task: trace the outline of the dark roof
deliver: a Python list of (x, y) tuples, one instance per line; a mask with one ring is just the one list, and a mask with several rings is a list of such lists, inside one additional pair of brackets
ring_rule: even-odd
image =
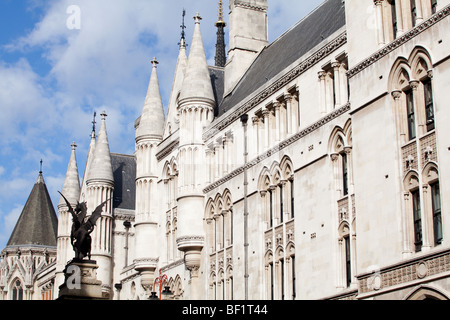
[(136, 160), (134, 156), (129, 155), (117, 154), (111, 153), (111, 157), (112, 167), (114, 179), (114, 196), (113, 207), (115, 208), (133, 210), (135, 209), (135, 200), (136, 188), (135, 184), (136, 176)]
[(345, 25), (345, 9), (342, 0), (327, 0), (292, 28), (263, 50), (234, 89), (232, 93), (226, 96), (219, 107), (218, 116), (222, 115), (245, 99), (261, 87), (269, 80), (273, 78), (312, 49), (318, 45), (325, 39)]
[(37, 245), (42, 246), (56, 247), (57, 230), (58, 222), (57, 216), (52, 203), (45, 183), (41, 172), (33, 188), (9, 240), (7, 246)]
[(209, 68), (211, 80), (214, 95), (216, 103), (216, 110), (215, 112), (217, 115), (218, 111), (218, 107), (220, 103), (223, 99), (224, 91), (224, 68), (220, 67), (214, 67), (210, 66), (207, 68)]

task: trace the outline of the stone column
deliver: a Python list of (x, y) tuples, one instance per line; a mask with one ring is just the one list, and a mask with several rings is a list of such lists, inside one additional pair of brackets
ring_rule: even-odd
[(270, 128), (269, 122), (270, 120), (270, 109), (269, 111), (266, 107), (263, 111), (264, 123), (265, 127), (264, 128), (265, 132), (264, 133), (264, 150), (266, 150), (269, 148)]
[(259, 130), (260, 125), (260, 121), (259, 117), (256, 116), (252, 118), (252, 125), (253, 123), (252, 129), (252, 133), (254, 144), (250, 144), (250, 154), (251, 156), (255, 156), (259, 155), (260, 151), (261, 140), (262, 138), (260, 135), (260, 128)]
[(340, 71), (340, 66), (342, 65), (338, 62), (333, 62), (332, 65), (334, 81), (334, 87), (335, 103), (334, 107), (337, 108), (342, 105), (341, 104), (341, 90)]
[(280, 136), (281, 118), (280, 114), (281, 104), (278, 102), (276, 102), (274, 107), (275, 113), (275, 137), (276, 143), (279, 143), (280, 141)]
[(291, 135), (295, 130), (294, 131), (295, 125), (295, 111), (293, 110), (292, 103), (292, 98), (293, 98), (291, 94), (285, 94), (284, 96), (286, 107), (286, 115), (287, 113), (286, 121), (286, 125), (284, 129), (285, 129), (283, 133), (284, 134), (284, 138), (286, 138), (286, 136)]
[(326, 114), (328, 110), (327, 111), (326, 94), (326, 85), (325, 81), (326, 77), (326, 73), (325, 71), (321, 71), (318, 73), (320, 88), (320, 95), (319, 93), (320, 103), (321, 113), (324, 114)]
[(403, 19), (403, 12), (401, 4), (401, 1), (396, 1), (395, 3), (395, 7), (397, 22), (397, 38), (401, 36), (404, 32)]
[[(420, 24), (424, 20), (423, 15), (423, 11), (424, 11), (422, 7), (424, 4), (423, 5), (423, 0), (415, 0), (416, 2), (416, 8), (417, 14), (416, 25)], [(428, 1), (430, 0), (426, 0)]]
[(378, 38), (378, 44), (381, 46), (385, 44), (384, 25), (383, 8), (383, 4), (384, 0), (374, 0), (374, 3), (376, 7), (377, 30)]

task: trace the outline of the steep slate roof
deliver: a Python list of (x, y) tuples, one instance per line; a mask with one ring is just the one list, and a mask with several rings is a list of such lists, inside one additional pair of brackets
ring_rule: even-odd
[(136, 176), (136, 160), (134, 156), (128, 155), (119, 154), (111, 153), (111, 160), (114, 178), (114, 183), (113, 206), (115, 208), (133, 210), (135, 210), (135, 200), (136, 188), (135, 184)]
[(342, 0), (327, 0), (312, 12), (274, 42), (263, 50), (231, 93), (225, 97), (218, 109), (218, 115), (219, 117), (249, 96), (278, 74), (339, 29), (345, 25), (345, 9)]
[(224, 91), (224, 72), (225, 74), (224, 68), (218, 67), (209, 66), (210, 78), (211, 76), (211, 82), (215, 99), (216, 105), (216, 110), (215, 112), (217, 113), (218, 108), (217, 108), (223, 99)]
[(32, 190), (21, 214), (8, 242), (7, 246), (15, 246), (34, 245), (56, 247), (58, 219), (41, 172)]

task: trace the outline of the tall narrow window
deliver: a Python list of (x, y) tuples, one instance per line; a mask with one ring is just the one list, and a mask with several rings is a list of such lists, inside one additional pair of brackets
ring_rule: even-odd
[(417, 16), (417, 11), (416, 2), (415, 0), (411, 0), (410, 2), (411, 10), (412, 26), (414, 27), (416, 26)]
[(416, 138), (415, 119), (415, 111), (413, 97), (413, 92), (414, 91), (410, 90), (406, 92), (407, 106), (407, 114), (408, 128), (408, 132), (409, 140), (412, 140)]
[(269, 206), (270, 207), (269, 210), (270, 213), (269, 218), (269, 226), (272, 227), (273, 227), (273, 194), (272, 190), (269, 190), (270, 201)]
[(344, 238), (345, 246), (345, 253), (346, 273), (346, 283), (347, 287), (349, 287), (351, 283), (351, 259), (350, 238), (351, 237), (347, 236)]
[(229, 233), (230, 231), (230, 245), (232, 245), (234, 240), (234, 227), (233, 222), (234, 224), (233, 217), (233, 212), (231, 209), (229, 212), (230, 217), (228, 218), (230, 218), (230, 222), (229, 226), (230, 230)]
[(296, 296), (296, 280), (295, 263), (295, 256), (292, 256), (291, 259), (291, 263), (292, 281), (292, 300), (295, 300)]
[(432, 194), (432, 202), (433, 218), (434, 238), (435, 246), (441, 244), (443, 239), (442, 224), (441, 210), (440, 187), (439, 183), (436, 183), (431, 186)]
[(295, 216), (294, 198), (294, 180), (290, 180), (290, 184), (291, 198), (291, 218), (294, 218)]
[(282, 207), (284, 206), (283, 197), (284, 196), (283, 193), (283, 186), (281, 183), (279, 187), (280, 199), (280, 213), (279, 211), (280, 217), (280, 223), (282, 223), (284, 222), (283, 213), (284, 208)]
[(273, 263), (271, 263), (269, 264), (270, 272), (270, 294), (271, 300), (274, 300), (274, 268)]
[(392, 18), (393, 32), (393, 36), (395, 40), (397, 38), (398, 26), (397, 18), (396, 5), (395, 0), (392, 0), (391, 3), (391, 12)]
[(437, 11), (437, 0), (431, 0), (432, 15), (433, 13), (434, 15)]
[(434, 111), (433, 96), (432, 88), (431, 79), (428, 79), (427, 81), (423, 83), (424, 87), (425, 105), (427, 130), (428, 132), (435, 129)]
[(348, 195), (348, 162), (347, 155), (346, 153), (342, 153), (342, 168), (343, 186), (343, 194), (344, 196)]
[(413, 209), (414, 229), (414, 240), (415, 248), (416, 252), (417, 252), (421, 251), (423, 242), (422, 239), (422, 228), (421, 213), (420, 192), (421, 191), (417, 190), (412, 192)]
[(285, 265), (284, 260), (280, 260), (280, 265), (281, 271), (280, 269), (281, 275), (281, 280), (280, 278), (281, 284), (281, 300), (285, 300), (285, 289), (284, 280), (285, 276), (284, 271), (284, 267)]

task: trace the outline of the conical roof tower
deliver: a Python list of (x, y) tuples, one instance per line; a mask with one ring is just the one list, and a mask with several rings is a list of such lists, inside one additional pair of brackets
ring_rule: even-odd
[[(67, 170), (65, 179), (61, 193), (62, 193), (72, 206), (76, 205), (79, 199), (80, 195), (80, 183), (78, 170), (76, 156), (75, 151), (76, 147), (75, 141), (72, 146), (72, 151)], [(59, 206), (62, 205), (67, 205), (63, 197), (61, 197), (59, 202)]]
[(175, 132), (179, 127), (179, 123), (177, 117), (177, 102), (178, 96), (181, 90), (188, 61), (186, 51), (186, 43), (184, 29), (184, 21), (185, 11), (183, 11), (183, 21), (182, 28), (183, 28), (181, 40), (179, 46), (179, 53), (171, 92), (167, 114), (166, 121), (165, 129), (164, 138), (168, 137), (171, 133)]
[(88, 186), (90, 181), (103, 182), (108, 182), (114, 184), (114, 180), (112, 167), (110, 150), (106, 128), (106, 113), (105, 111), (101, 114), (102, 118), (101, 127), (98, 136), (93, 156), (92, 162), (89, 167), (87, 181)]
[(57, 216), (54, 208), (44, 180), (42, 170), (41, 170), (38, 177), (15, 227), (7, 244), (7, 246), (16, 246), (33, 245), (41, 246), (56, 247), (57, 230), (58, 222)]
[(161, 140), (164, 132), (165, 119), (158, 78), (157, 69), (158, 62), (155, 57), (151, 62), (153, 67), (146, 97), (142, 113), (140, 118), (138, 127), (136, 129), (136, 139), (138, 140), (143, 138), (156, 139)]
[(194, 33), (184, 80), (180, 96), (180, 104), (182, 104), (184, 99), (206, 100), (215, 104), (215, 99), (211, 82), (211, 78), (208, 66), (204, 47), (200, 27), (200, 22), (202, 19), (197, 12), (195, 18), (194, 16), (195, 24)]

